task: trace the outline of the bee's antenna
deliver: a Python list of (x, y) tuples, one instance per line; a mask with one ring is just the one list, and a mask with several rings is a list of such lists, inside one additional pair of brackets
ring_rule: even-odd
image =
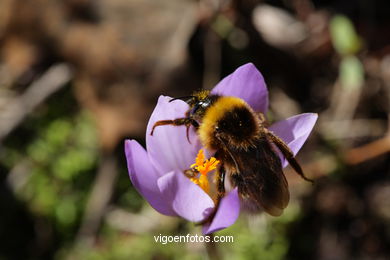
[(173, 98), (170, 100), (168, 101), (171, 102), (176, 100), (180, 100), (178, 99), (182, 100), (186, 99), (187, 100), (195, 98), (195, 96), (182, 96), (184, 97)]

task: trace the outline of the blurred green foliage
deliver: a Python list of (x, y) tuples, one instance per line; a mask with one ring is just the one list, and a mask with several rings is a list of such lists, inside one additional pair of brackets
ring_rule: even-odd
[(358, 88), (362, 86), (364, 81), (364, 69), (362, 64), (359, 59), (355, 56), (350, 55), (352, 56), (347, 56), (343, 58), (342, 58), (339, 69), (340, 81), (341, 84), (344, 88), (354, 90), (352, 89)]
[(82, 184), (87, 182), (90, 177), (89, 172), (95, 169), (98, 157), (97, 138), (94, 126), (90, 117), (85, 113), (81, 113), (73, 118), (60, 118), (50, 122), (36, 138), (28, 144), (26, 144), (25, 152), (13, 150), (9, 152), (9, 156), (3, 161), (10, 166), (17, 164), (20, 160), (28, 162), (31, 170), (28, 174), (24, 185), (18, 188), (17, 194), (22, 200), (27, 202), (31, 211), (38, 215), (48, 217), (54, 220), (55, 225), (67, 233), (65, 228), (74, 224), (81, 215), (87, 194)]
[(341, 55), (355, 54), (356, 52), (360, 50), (362, 43), (360, 38), (357, 34), (352, 23), (346, 16), (340, 15), (335, 15), (332, 19), (330, 23), (330, 29), (331, 37), (333, 45), (337, 52)]
[(330, 29), (332, 42), (333, 46), (338, 53), (341, 57), (339, 68), (339, 79), (342, 87), (347, 90), (355, 90), (359, 88), (363, 85), (364, 81), (364, 68), (362, 63), (356, 56), (358, 52), (362, 46), (362, 41), (356, 32), (353, 24), (348, 17), (341, 15), (335, 15), (332, 19), (330, 23)]

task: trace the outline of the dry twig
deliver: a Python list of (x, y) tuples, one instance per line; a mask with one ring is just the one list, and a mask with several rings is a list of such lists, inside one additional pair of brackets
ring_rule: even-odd
[(58, 64), (50, 68), (20, 96), (14, 99), (4, 110), (0, 112), (0, 141), (4, 139), (10, 132), (20, 124), (27, 115), (33, 111), (36, 107), (42, 103), (51, 95), (63, 87), (72, 77), (72, 73), (69, 67), (64, 64)]

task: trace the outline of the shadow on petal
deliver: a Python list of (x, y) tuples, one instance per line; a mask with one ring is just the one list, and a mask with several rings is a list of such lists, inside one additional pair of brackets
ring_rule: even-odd
[[(281, 121), (277, 122), (270, 127), (269, 128), (272, 132), (283, 140), (289, 147), (293, 152), (295, 156), (303, 145), (307, 139), (311, 132), (317, 120), (318, 115), (314, 113), (303, 113), (305, 114), (300, 114)], [(287, 166), (288, 163), (280, 153), (279, 154), (283, 163), (283, 167)]]
[(235, 223), (239, 215), (240, 211), (240, 202), (237, 188), (228, 193), (222, 200), (218, 210), (214, 218), (210, 224), (205, 224), (202, 230), (204, 234), (209, 234), (228, 227)]
[(169, 201), (171, 201), (173, 210), (180, 216), (188, 220), (193, 222), (197, 222), (202, 221), (205, 217), (206, 212), (210, 212), (210, 209), (214, 208), (214, 203), (210, 196), (204, 192), (201, 188), (189, 180), (182, 172), (178, 171), (173, 171), (166, 174), (158, 179), (158, 186), (163, 196)]
[(162, 195), (157, 185), (157, 181), (159, 176), (151, 164), (148, 156), (144, 148), (135, 141), (133, 140), (125, 140), (125, 151), (127, 162), (129, 174), (131, 181), (133, 185), (140, 194), (149, 202), (152, 207), (162, 214), (171, 216), (175, 216), (177, 215), (173, 210), (171, 206), (165, 199)]
[(231, 74), (226, 77), (221, 81), (217, 85), (212, 91), (213, 94), (217, 94), (225, 96), (233, 96), (238, 97), (246, 101), (255, 111), (260, 112), (266, 113), (268, 108), (268, 91), (264, 79), (262, 75), (252, 63), (248, 63), (243, 65), (238, 68)]

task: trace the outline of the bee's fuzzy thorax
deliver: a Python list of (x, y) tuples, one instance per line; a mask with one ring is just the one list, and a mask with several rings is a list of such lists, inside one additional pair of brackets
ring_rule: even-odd
[(218, 145), (217, 135), (220, 135), (229, 146), (237, 147), (239, 149), (246, 149), (252, 145), (252, 140), (258, 136), (260, 123), (255, 113), (245, 101), (239, 98), (233, 97), (219, 97), (207, 110), (198, 131), (200, 139), (203, 145), (210, 149), (215, 149)]
[(208, 96), (209, 98), (210, 92), (209, 90), (201, 90), (196, 92), (195, 91), (194, 95), (197, 99), (198, 100), (203, 100), (207, 98)]

